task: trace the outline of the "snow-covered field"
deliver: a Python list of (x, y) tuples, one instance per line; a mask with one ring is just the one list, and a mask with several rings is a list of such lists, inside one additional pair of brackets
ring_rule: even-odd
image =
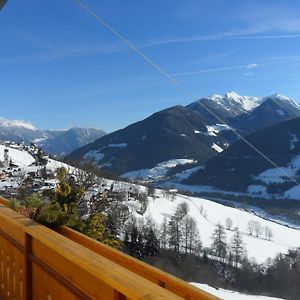
[(1, 144), (0, 145), (0, 161), (4, 162), (4, 150), (7, 148), (9, 149), (9, 156), (14, 164), (18, 165), (19, 166), (28, 166), (34, 162), (35, 162), (35, 159), (26, 151), (10, 148), (9, 148), (5, 146)]
[[(201, 198), (190, 197), (182, 195), (167, 196), (163, 191), (157, 191), (157, 198), (149, 200), (148, 207), (143, 217), (151, 216), (155, 220), (158, 225), (162, 223), (165, 217), (168, 219), (174, 214), (176, 208), (179, 203), (186, 202), (189, 208), (189, 215), (196, 220), (202, 243), (204, 247), (211, 246), (211, 237), (215, 227), (219, 222), (225, 226), (226, 218), (231, 217), (233, 224), (231, 228), (238, 227), (240, 231), (247, 250), (248, 257), (255, 260), (260, 264), (270, 257), (274, 257), (279, 253), (286, 253), (291, 248), (300, 247), (300, 230), (287, 227), (262, 218), (242, 210), (226, 206)], [(257, 221), (264, 229), (267, 225), (271, 229), (273, 236), (271, 241), (265, 239), (265, 235), (263, 232), (260, 237), (250, 236), (247, 229), (249, 221)], [(231, 230), (226, 230), (227, 240), (229, 244), (234, 232)], [(136, 214), (137, 219), (141, 216)]]
[(284, 182), (288, 179), (292, 179), (300, 168), (300, 155), (297, 155), (291, 160), (289, 164), (285, 167), (274, 168), (266, 170), (258, 175), (257, 178), (258, 179), (266, 183), (280, 183)]
[(191, 159), (173, 159), (168, 161), (164, 161), (160, 163), (156, 166), (150, 169), (144, 169), (128, 172), (122, 175), (122, 177), (132, 179), (137, 178), (143, 180), (159, 180), (163, 178), (171, 168), (173, 168), (179, 165), (191, 164), (195, 163), (195, 161)]
[(228, 130), (232, 130), (231, 127), (225, 124), (218, 124), (214, 125), (206, 126), (207, 130), (207, 135), (212, 136), (216, 136), (218, 135), (220, 131)]
[(278, 298), (262, 296), (254, 295), (247, 295), (232, 291), (223, 289), (217, 289), (205, 284), (203, 284), (191, 282), (190, 284), (191, 284), (198, 288), (207, 292), (224, 300), (283, 300), (282, 298)]

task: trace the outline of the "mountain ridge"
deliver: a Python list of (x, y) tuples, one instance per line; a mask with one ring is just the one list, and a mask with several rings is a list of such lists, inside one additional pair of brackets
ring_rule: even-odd
[[(229, 92), (223, 96), (215, 95), (200, 99), (186, 106), (179, 105), (165, 109), (155, 113), (143, 120), (131, 124), (124, 128), (109, 134), (84, 147), (74, 151), (69, 155), (68, 159), (81, 161), (87, 159), (91, 161), (99, 168), (104, 168), (120, 175), (129, 172), (139, 174), (138, 170), (155, 168), (162, 162), (166, 163), (171, 160), (189, 159), (198, 162), (194, 164), (202, 164), (227, 148), (239, 138), (234, 132), (236, 128), (241, 135), (246, 135), (251, 132), (290, 118), (300, 116), (300, 110), (294, 101), (285, 96), (252, 97), (241, 96), (234, 92)], [(243, 127), (246, 117), (256, 112), (260, 107), (265, 106), (268, 101), (275, 104), (271, 107), (273, 116), (269, 123), (255, 122)], [(204, 105), (208, 104), (210, 109), (227, 123), (221, 124), (210, 115), (201, 105), (202, 100)], [(270, 111), (262, 109), (261, 120), (265, 120)], [(278, 109), (282, 110), (283, 114), (278, 114)]]
[(63, 130), (40, 130), (34, 126), (29, 122), (18, 120), (11, 120), (4, 118), (0, 118), (0, 140), (29, 144), (33, 143), (40, 147), (45, 151), (50, 154), (59, 156), (68, 154), (77, 148), (81, 147), (97, 139), (105, 134), (104, 130), (93, 128), (83, 128), (75, 127)]

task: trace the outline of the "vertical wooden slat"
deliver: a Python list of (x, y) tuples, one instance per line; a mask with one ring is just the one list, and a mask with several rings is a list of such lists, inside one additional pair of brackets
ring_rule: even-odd
[(30, 234), (26, 233), (25, 236), (25, 288), (26, 290), (25, 295), (25, 299), (27, 300), (31, 300), (33, 299), (32, 295), (32, 263), (31, 259), (32, 249), (32, 238)]
[(159, 286), (165, 288), (166, 285), (165, 282), (164, 282), (160, 280), (159, 279), (158, 284)]
[(126, 296), (125, 296), (118, 291), (116, 289), (114, 292), (114, 300), (126, 300)]

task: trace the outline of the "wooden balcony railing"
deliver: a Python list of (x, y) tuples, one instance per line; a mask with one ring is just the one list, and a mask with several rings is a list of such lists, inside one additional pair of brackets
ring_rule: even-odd
[(95, 299), (106, 300), (145, 299), (149, 300), (164, 299), (172, 300), (183, 299), (197, 300), (217, 298), (190, 285), (185, 282), (135, 259), (116, 250), (102, 244), (66, 227), (62, 227), (56, 232), (44, 227), (6, 207), (7, 199), (0, 198), (0, 300), (43, 300)]

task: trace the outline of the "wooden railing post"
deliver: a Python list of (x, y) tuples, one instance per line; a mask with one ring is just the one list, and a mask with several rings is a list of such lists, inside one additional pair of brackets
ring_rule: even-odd
[(25, 300), (32, 300), (33, 293), (32, 292), (32, 262), (31, 258), (32, 250), (32, 237), (30, 234), (26, 233), (25, 234)]
[(125, 296), (118, 291), (115, 290), (114, 293), (114, 300), (126, 300), (126, 296)]

